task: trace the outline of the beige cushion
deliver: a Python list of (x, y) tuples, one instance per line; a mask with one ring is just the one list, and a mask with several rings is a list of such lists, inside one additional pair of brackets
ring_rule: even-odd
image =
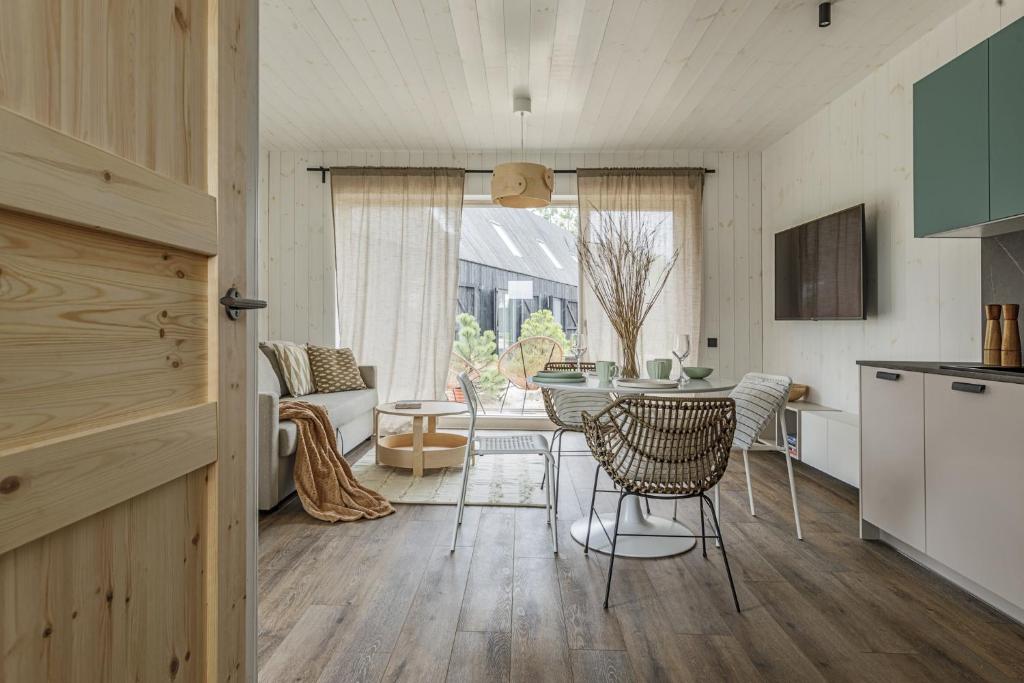
[(357, 363), (351, 350), (347, 348), (340, 348), (324, 347), (307, 344), (306, 348), (314, 380), (315, 388), (318, 393), (331, 393), (366, 389), (367, 387), (363, 380)]
[(315, 392), (308, 354), (303, 346), (289, 342), (266, 342), (266, 347), (272, 349), (277, 359), (281, 375), (290, 394), (297, 397), (306, 395)]
[[(333, 427), (338, 430), (348, 423), (364, 415), (371, 413), (378, 402), (378, 395), (374, 388), (354, 391), (325, 394), (313, 394), (305, 396), (302, 400), (323, 406), (327, 411)], [(293, 455), (297, 446), (297, 430), (295, 424), (289, 420), (284, 420), (279, 423), (279, 457), (285, 458)]]

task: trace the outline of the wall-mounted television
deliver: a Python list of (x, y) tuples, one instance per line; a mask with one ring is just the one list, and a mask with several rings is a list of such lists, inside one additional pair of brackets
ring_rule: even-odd
[(856, 320), (866, 318), (864, 287), (865, 216), (864, 204), (855, 206), (775, 234), (775, 319), (780, 321), (793, 320)]

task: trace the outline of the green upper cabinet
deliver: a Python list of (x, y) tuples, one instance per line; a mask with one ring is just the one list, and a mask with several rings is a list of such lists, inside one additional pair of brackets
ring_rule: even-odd
[(914, 200), (915, 236), (924, 237), (959, 227), (975, 225), (989, 221), (989, 131), (988, 80), (989, 52), (985, 41), (914, 84)]
[(990, 167), (990, 220), (997, 220), (1024, 213), (1024, 21), (1017, 21), (988, 40), (990, 53), (989, 88)]
[(981, 237), (1024, 229), (1024, 19), (1020, 19), (914, 84), (914, 236)]

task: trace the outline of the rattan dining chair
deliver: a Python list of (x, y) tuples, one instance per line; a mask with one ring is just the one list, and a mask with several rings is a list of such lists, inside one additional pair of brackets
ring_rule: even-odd
[[(608, 607), (618, 536), (637, 535), (618, 532), (623, 500), (628, 496), (673, 500), (699, 498), (701, 507), (701, 535), (682, 535), (678, 537), (701, 538), (703, 557), (707, 557), (706, 539), (711, 538), (719, 542), (736, 609), (740, 608), (716, 511), (707, 493), (719, 483), (727, 467), (736, 426), (736, 408), (732, 398), (669, 398), (649, 396), (625, 396), (617, 399), (597, 415), (583, 414), (583, 423), (588, 444), (599, 464), (595, 477), (590, 512), (590, 524), (593, 524), (599, 473), (603, 470), (620, 489), (612, 541), (604, 607)], [(705, 505), (710, 512), (713, 535), (707, 535), (705, 524)], [(584, 552), (589, 552), (590, 529), (589, 525)]]
[[(544, 459), (546, 476), (554, 482), (554, 461), (547, 439), (541, 434), (532, 433), (481, 437), (476, 435), (476, 419), (480, 403), (479, 397), (474, 386), (465, 373), (459, 373), (458, 380), (469, 409), (470, 421), (456, 518), (453, 533), (451, 551), (455, 550), (459, 531), (462, 524), (471, 463), (474, 457), (502, 454), (541, 455)], [(554, 487), (548, 486), (546, 494), (546, 506), (554, 554), (558, 553), (557, 526), (554, 515)]]
[[(563, 450), (563, 438), (566, 433), (583, 433), (582, 412), (588, 412), (594, 415), (604, 409), (612, 399), (608, 391), (563, 391), (548, 389), (542, 389), (543, 402), (548, 418), (556, 426), (550, 442), (555, 449), (555, 513), (557, 517), (561, 461)], [(580, 361), (556, 361), (546, 363), (544, 371), (570, 371), (595, 372), (596, 362)], [(590, 450), (579, 453), (590, 456)], [(545, 484), (546, 478), (541, 485)]]
[(783, 439), (782, 452), (786, 462), (797, 537), (803, 541), (793, 467), (785, 441), (786, 433), (782, 416), (792, 382), (791, 377), (758, 373), (747, 373), (729, 395), (736, 402), (737, 426), (732, 448), (742, 450), (748, 495), (750, 514), (756, 517), (748, 452), (757, 440), (759, 435), (772, 419), (776, 419)]

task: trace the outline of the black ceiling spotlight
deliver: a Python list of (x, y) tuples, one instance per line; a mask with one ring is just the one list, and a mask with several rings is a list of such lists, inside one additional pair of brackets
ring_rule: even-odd
[(818, 26), (823, 28), (831, 25), (831, 2), (821, 2), (818, 7), (818, 11), (819, 17), (818, 22)]

